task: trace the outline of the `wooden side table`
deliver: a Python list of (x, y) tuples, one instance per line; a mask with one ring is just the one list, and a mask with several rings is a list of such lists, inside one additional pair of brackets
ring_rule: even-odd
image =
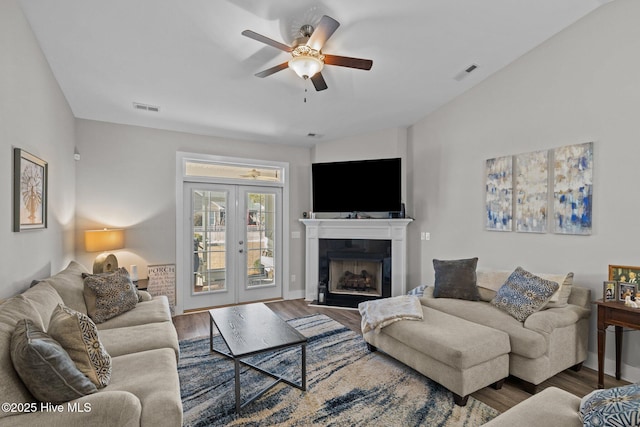
[(604, 302), (600, 300), (595, 301), (598, 311), (597, 319), (598, 339), (598, 388), (604, 388), (604, 365), (606, 342), (606, 328), (611, 325), (615, 326), (616, 365), (615, 376), (617, 380), (620, 380), (620, 371), (623, 330), (624, 327), (633, 329), (640, 330), (640, 309), (626, 307), (623, 302)]

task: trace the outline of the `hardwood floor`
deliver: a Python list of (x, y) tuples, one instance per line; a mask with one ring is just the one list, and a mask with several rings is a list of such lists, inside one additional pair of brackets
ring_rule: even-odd
[[(355, 310), (328, 308), (311, 306), (303, 300), (288, 300), (284, 301), (269, 302), (268, 306), (283, 319), (287, 320), (312, 314), (321, 313), (330, 317), (356, 332), (361, 333), (359, 312)], [(502, 412), (503, 412), (532, 395), (524, 391), (518, 379), (509, 377), (500, 391), (487, 387), (472, 394), (473, 397)], [(597, 371), (583, 367), (580, 371), (566, 370), (539, 385), (538, 390), (553, 386), (563, 389), (581, 397), (594, 390), (597, 386)], [(203, 311), (174, 317), (174, 323), (180, 340), (209, 335), (209, 316), (207, 311)], [(617, 380), (613, 377), (606, 375), (605, 380), (605, 386), (612, 387), (628, 384), (628, 382)]]

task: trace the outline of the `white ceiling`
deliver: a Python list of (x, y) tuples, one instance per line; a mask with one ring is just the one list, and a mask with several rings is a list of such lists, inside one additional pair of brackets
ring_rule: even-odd
[[(608, 0), (331, 0), (317, 1), (299, 0), (19, 0), (75, 116), (81, 118), (265, 142), (305, 145), (388, 128), (409, 126), (506, 65)], [(311, 82), (300, 79), (289, 68), (261, 80), (253, 74), (288, 60), (289, 54), (240, 35), (243, 30), (250, 29), (275, 40), (290, 44), (302, 24), (315, 24), (325, 13), (342, 24), (324, 46), (323, 53), (373, 59), (373, 68), (367, 71), (327, 65), (322, 72), (329, 89), (316, 93)], [(473, 63), (480, 67), (460, 82), (453, 77)], [(133, 102), (160, 106), (159, 113), (135, 110)]]

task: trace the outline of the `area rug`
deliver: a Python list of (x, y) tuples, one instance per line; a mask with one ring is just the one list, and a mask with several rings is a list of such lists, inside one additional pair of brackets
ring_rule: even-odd
[[(235, 413), (233, 361), (209, 351), (209, 337), (180, 341), (181, 356), (178, 368), (184, 415), (184, 426), (371, 426), (479, 426), (498, 415), (497, 411), (470, 396), (466, 407), (455, 406), (451, 393), (441, 386), (382, 353), (368, 351), (363, 337), (324, 315), (313, 315), (288, 321), (292, 326), (308, 337), (307, 352), (307, 392), (281, 383), (244, 408), (240, 416)], [(300, 348), (282, 350), (248, 358), (250, 362), (298, 382), (300, 378)], [(272, 382), (272, 378), (245, 367), (241, 375), (241, 396), (244, 401)], [(220, 336), (214, 335), (214, 348), (226, 351), (226, 347)]]

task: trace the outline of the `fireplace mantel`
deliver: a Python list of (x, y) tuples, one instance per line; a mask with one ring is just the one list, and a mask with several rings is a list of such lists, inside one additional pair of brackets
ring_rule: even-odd
[(407, 218), (399, 219), (300, 219), (306, 228), (306, 247), (305, 300), (310, 301), (316, 300), (318, 293), (319, 269), (319, 239), (366, 239), (391, 240), (392, 262), (392, 296), (398, 296), (406, 293), (407, 259), (406, 253), (407, 225), (414, 220)]

